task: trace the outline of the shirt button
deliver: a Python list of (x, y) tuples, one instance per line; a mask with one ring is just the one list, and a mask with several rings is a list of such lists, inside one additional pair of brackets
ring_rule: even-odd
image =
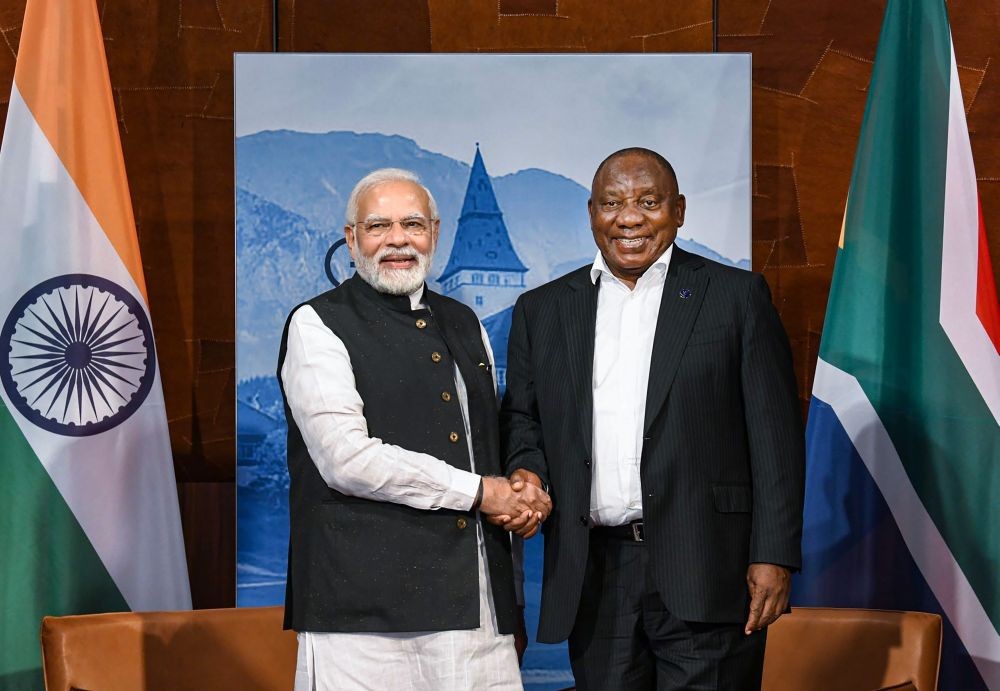
[(467, 526), (467, 519), (463, 517), (459, 517), (456, 521), (456, 524), (459, 529), (465, 529)]
[(421, 318), (416, 320), (415, 324), (418, 329), (423, 329), (427, 326), (427, 322), (425, 320)]
[(451, 432), (449, 436), (449, 440), (453, 443), (457, 443), (459, 439), (459, 435), (455, 432)]
[(442, 359), (442, 355), (438, 352), (433, 352), (430, 357), (433, 363), (439, 363)]
[(446, 402), (447, 402), (451, 400), (451, 394), (446, 391), (441, 393), (441, 399)]

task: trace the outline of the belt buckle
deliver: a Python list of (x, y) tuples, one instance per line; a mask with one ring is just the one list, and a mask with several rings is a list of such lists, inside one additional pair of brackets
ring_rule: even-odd
[(643, 521), (636, 521), (629, 524), (632, 531), (632, 535), (633, 541), (638, 542), (643, 542), (644, 538)]

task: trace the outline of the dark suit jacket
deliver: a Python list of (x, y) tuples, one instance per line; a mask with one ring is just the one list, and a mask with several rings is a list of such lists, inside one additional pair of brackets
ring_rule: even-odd
[[(646, 546), (650, 554), (650, 577), (669, 611), (684, 620), (707, 622), (741, 622), (746, 620), (749, 602), (745, 575), (750, 562), (768, 562), (799, 569), (804, 477), (804, 438), (789, 345), (763, 276), (700, 258), (675, 246), (667, 273), (654, 339), (646, 405), (641, 471)], [(592, 441), (592, 378), (598, 286), (591, 283), (589, 265), (522, 295), (514, 307), (509, 343), (506, 391), (501, 411), (502, 453), (507, 474), (521, 467), (533, 471), (549, 484), (555, 509), (543, 525), (545, 544), (543, 590), (538, 641), (555, 642), (567, 638), (575, 621), (588, 552)]]

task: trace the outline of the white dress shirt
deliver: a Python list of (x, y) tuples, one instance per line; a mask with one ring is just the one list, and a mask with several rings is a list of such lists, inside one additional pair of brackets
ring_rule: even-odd
[(642, 498), (640, 472), (646, 399), (651, 361), (651, 353), (666, 274), (673, 248), (672, 244), (638, 280), (633, 290), (612, 274), (599, 251), (591, 270), (591, 281), (600, 281), (597, 307), (593, 372), (593, 447), (590, 519), (594, 525), (617, 526), (642, 518)]
[[(456, 364), (453, 372), (466, 434), (472, 472), (461, 470), (433, 456), (389, 444), (370, 436), (349, 356), (343, 341), (330, 330), (311, 306), (305, 305), (292, 314), (281, 376), (289, 408), (312, 460), (329, 486), (344, 494), (428, 510), (445, 509), (470, 510), (481, 482), (475, 471), (466, 385)], [(362, 689), (405, 688), (435, 690), (480, 688), (521, 689), (513, 636), (497, 633), (481, 525), (477, 522), (477, 538), (479, 549), (480, 627), (473, 630), (381, 634), (300, 632), (295, 691), (310, 689)], [(515, 576), (518, 604), (523, 603), (523, 567), (516, 563)], [(420, 309), (423, 287), (409, 296), (412, 310)], [(491, 366), (494, 361), (489, 339), (480, 323), (482, 338)]]

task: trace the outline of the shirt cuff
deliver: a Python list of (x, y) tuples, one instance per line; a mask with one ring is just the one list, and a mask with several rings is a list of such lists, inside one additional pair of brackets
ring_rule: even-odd
[(444, 493), (441, 499), (440, 506), (442, 508), (465, 511), (471, 510), (478, 492), (481, 477), (474, 473), (453, 468), (450, 486)]

